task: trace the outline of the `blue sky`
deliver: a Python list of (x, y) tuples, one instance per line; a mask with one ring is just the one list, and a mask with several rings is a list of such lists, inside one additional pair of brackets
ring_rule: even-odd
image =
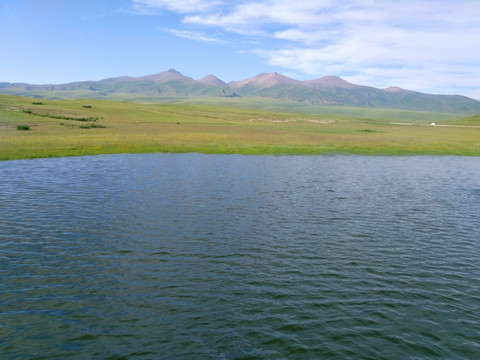
[(85, 80), (96, 80), (123, 75), (140, 76), (161, 72), (173, 68), (194, 79), (213, 74), (225, 81), (242, 80), (264, 72), (278, 72), (299, 80), (315, 79), (327, 75), (336, 75), (354, 83), (382, 88), (396, 86), (422, 92), (465, 95), (480, 99), (480, 0), (261, 0), (257, 1), (241, 0), (0, 0), (0, 82), (57, 83)]

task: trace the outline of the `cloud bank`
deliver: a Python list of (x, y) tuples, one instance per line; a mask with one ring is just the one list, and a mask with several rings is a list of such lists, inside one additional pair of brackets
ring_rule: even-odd
[(215, 41), (213, 34), (222, 34), (222, 41), (228, 41), (229, 35), (248, 44), (248, 51), (258, 55), (266, 63), (309, 78), (326, 75), (339, 75), (352, 82), (379, 87), (394, 85), (420, 91), (444, 93), (462, 93), (480, 99), (480, 91), (477, 80), (480, 76), (480, 48), (477, 44), (480, 33), (480, 2), (476, 0), (461, 0), (453, 2), (449, 0), (349, 0), (340, 2), (332, 0), (303, 0), (295, 2), (288, 0), (240, 1), (235, 3), (224, 1), (189, 0), (134, 0), (134, 6), (138, 9), (145, 9), (175, 13), (182, 16), (177, 29), (168, 30), (172, 34), (197, 41)]

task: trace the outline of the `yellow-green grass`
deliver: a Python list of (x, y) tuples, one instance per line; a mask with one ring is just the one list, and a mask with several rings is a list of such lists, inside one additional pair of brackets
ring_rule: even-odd
[[(312, 154), (335, 153), (377, 155), (433, 154), (480, 155), (480, 117), (455, 120), (439, 120), (435, 126), (430, 126), (431, 113), (423, 120), (402, 122), (415, 125), (403, 125), (401, 121), (387, 118), (384, 111), (381, 117), (368, 119), (342, 115), (286, 113), (270, 112), (238, 108), (185, 104), (144, 104), (88, 100), (43, 100), (5, 95), (0, 95), (0, 160), (121, 153), (184, 152), (258, 154)], [(27, 131), (16, 130), (20, 124), (30, 127)], [(438, 126), (446, 124), (456, 126)], [(456, 127), (462, 125), (469, 127)]]

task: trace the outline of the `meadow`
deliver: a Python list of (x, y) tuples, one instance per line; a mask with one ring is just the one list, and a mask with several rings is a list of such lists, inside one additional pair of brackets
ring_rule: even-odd
[(332, 153), (374, 155), (408, 155), (415, 154), (480, 156), (480, 116), (464, 118), (463, 115), (399, 110), (357, 108), (337, 106), (306, 106), (267, 102), (260, 99), (238, 99), (212, 100), (209, 104), (201, 104), (194, 98), (174, 103), (139, 103), (97, 100), (50, 100), (4, 95), (0, 95), (0, 160), (121, 153), (185, 152), (255, 154), (319, 154)]

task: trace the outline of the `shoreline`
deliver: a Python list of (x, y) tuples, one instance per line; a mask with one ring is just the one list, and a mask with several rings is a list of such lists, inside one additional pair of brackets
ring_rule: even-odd
[(49, 154), (24, 154), (7, 158), (0, 156), (0, 162), (20, 160), (31, 160), (53, 158), (61, 158), (90, 156), (113, 155), (157, 154), (182, 154), (195, 153), (207, 155), (234, 155), (257, 156), (330, 156), (334, 155), (351, 156), (382, 157), (423, 156), (451, 156), (474, 157), (480, 157), (480, 152), (476, 153), (455, 152), (446, 150), (440, 151), (416, 151), (405, 149), (385, 149), (381, 151), (374, 151), (371, 149), (365, 149), (356, 151), (352, 151), (329, 149), (305, 149), (295, 148), (286, 150), (271, 148), (272, 149), (245, 148), (240, 150), (226, 149), (218, 151), (212, 148), (190, 148), (188, 149), (179, 147), (175, 149), (158, 148), (147, 151), (140, 151), (140, 149), (131, 151), (112, 151), (111, 149), (106, 151), (93, 151), (82, 150), (81, 153), (58, 153), (56, 154), (51, 151), (45, 151)]

